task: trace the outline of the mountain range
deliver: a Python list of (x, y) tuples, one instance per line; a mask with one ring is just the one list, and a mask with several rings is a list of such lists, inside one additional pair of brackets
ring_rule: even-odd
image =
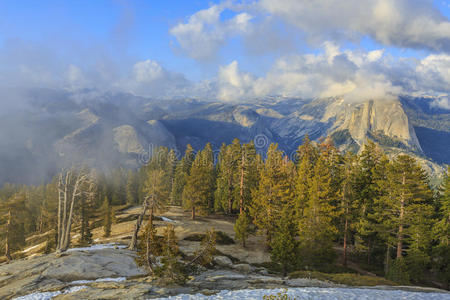
[(191, 99), (151, 99), (123, 93), (103, 93), (93, 90), (72, 91), (44, 89), (25, 90), (21, 103), (2, 113), (0, 120), (0, 168), (5, 171), (0, 173), (0, 183), (10, 182), (19, 183), (40, 183), (50, 178), (63, 166), (81, 162), (103, 170), (116, 167), (135, 168), (144, 163), (149, 154), (159, 145), (175, 149), (181, 156), (188, 143), (198, 150), (210, 141), (214, 149), (219, 149), (222, 143), (230, 143), (235, 137), (244, 142), (254, 141), (257, 149), (262, 152), (273, 142), (277, 143), (291, 158), (307, 133), (314, 140), (329, 136), (342, 151), (359, 151), (368, 139), (375, 141), (390, 155), (408, 153), (416, 157), (428, 171), (435, 173), (442, 172), (442, 165), (450, 163), (450, 110), (434, 105), (436, 98), (403, 96), (393, 99), (375, 99), (367, 101), (350, 102), (338, 97), (318, 99), (299, 99), (273, 96), (241, 103), (216, 102)]

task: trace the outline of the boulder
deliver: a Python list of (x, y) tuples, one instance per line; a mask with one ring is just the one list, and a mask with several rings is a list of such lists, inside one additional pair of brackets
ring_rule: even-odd
[(254, 270), (253, 267), (248, 264), (236, 264), (238, 265), (234, 265), (233, 267), (236, 271), (247, 274), (251, 273)]
[(233, 263), (230, 258), (229, 258), (225, 256), (215, 256), (213, 260), (213, 262), (217, 265), (221, 267), (231, 268), (233, 267)]

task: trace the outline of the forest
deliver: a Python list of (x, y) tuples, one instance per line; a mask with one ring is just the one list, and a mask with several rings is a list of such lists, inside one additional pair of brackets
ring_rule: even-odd
[[(374, 143), (369, 141), (359, 154), (339, 152), (330, 139), (324, 139), (317, 143), (312, 141), (306, 136), (295, 157), (290, 158), (273, 143), (264, 153), (257, 150), (252, 142), (243, 145), (238, 139), (214, 152), (210, 143), (197, 153), (189, 144), (182, 158), (177, 156), (175, 151), (162, 147), (155, 151), (148, 163), (137, 170), (116, 169), (103, 173), (81, 166), (63, 170), (50, 182), (35, 186), (5, 184), (0, 191), (0, 227), (1, 249), (7, 261), (14, 258), (13, 253), (24, 248), (28, 237), (42, 235), (47, 239), (46, 252), (64, 251), (71, 246), (71, 235), (78, 234), (77, 245), (93, 244), (91, 230), (100, 218), (106, 236), (110, 233), (116, 207), (143, 206), (143, 213), (137, 223), (131, 247), (143, 252), (155, 238), (152, 225), (153, 211), (165, 206), (180, 206), (189, 211), (192, 219), (203, 215), (220, 214), (234, 217), (236, 238), (245, 248), (247, 238), (251, 235), (265, 236), (265, 245), (270, 253), (273, 265), (282, 274), (303, 270), (315, 270), (328, 273), (337, 260), (345, 268), (350, 260), (361, 268), (401, 284), (431, 284), (435, 282), (448, 289), (450, 277), (450, 167), (438, 188), (431, 187), (429, 176), (414, 158), (404, 154), (390, 158)], [(144, 235), (136, 236), (143, 221), (147, 223)], [(164, 234), (168, 240), (174, 239), (169, 228)]]

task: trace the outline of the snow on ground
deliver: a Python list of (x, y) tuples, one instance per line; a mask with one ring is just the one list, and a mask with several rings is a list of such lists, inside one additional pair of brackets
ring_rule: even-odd
[(38, 244), (38, 245), (33, 246), (26, 249), (21, 252), (26, 253), (40, 246), (42, 244)]
[(175, 223), (177, 222), (169, 218), (162, 216), (161, 217), (162, 221), (166, 222)]
[(107, 244), (95, 244), (91, 246), (87, 247), (73, 248), (67, 250), (67, 252), (78, 251), (90, 251), (106, 249), (116, 249), (114, 248), (122, 249), (126, 248), (126, 246), (115, 243), (111, 243)]
[(69, 284), (72, 285), (87, 284), (93, 282), (121, 282), (126, 281), (126, 277), (119, 277), (115, 278), (101, 278), (94, 280), (79, 280), (70, 282)]
[(51, 292), (41, 292), (33, 293), (28, 295), (15, 298), (12, 300), (49, 300), (59, 295), (64, 294), (68, 294), (76, 292), (84, 289), (88, 287), (86, 286), (76, 286), (65, 290), (64, 292), (59, 291)]
[(287, 290), (280, 289), (266, 290), (250, 290), (224, 291), (212, 296), (206, 296), (201, 294), (193, 295), (179, 295), (166, 298), (160, 298), (158, 299), (177, 300), (211, 300), (215, 299), (238, 300), (244, 299), (253, 300), (262, 300), (264, 295), (277, 295), (277, 293), (287, 293), (290, 297), (294, 297), (297, 299), (320, 300), (386, 300), (390, 299), (399, 300), (443, 300), (450, 299), (450, 294), (438, 293), (411, 292), (398, 290), (361, 289), (353, 288), (292, 288)]

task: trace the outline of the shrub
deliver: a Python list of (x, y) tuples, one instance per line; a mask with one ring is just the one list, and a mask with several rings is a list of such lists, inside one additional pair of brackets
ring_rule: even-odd
[(406, 263), (404, 258), (396, 258), (391, 265), (391, 266), (386, 275), (388, 275), (386, 277), (390, 280), (391, 280), (400, 284), (404, 284), (406, 285), (410, 283), (410, 277), (408, 271), (408, 267)]
[(286, 290), (282, 292), (279, 292), (275, 295), (265, 295), (263, 296), (263, 300), (296, 300), (296, 298), (294, 297), (292, 297), (287, 294), (287, 290)]

